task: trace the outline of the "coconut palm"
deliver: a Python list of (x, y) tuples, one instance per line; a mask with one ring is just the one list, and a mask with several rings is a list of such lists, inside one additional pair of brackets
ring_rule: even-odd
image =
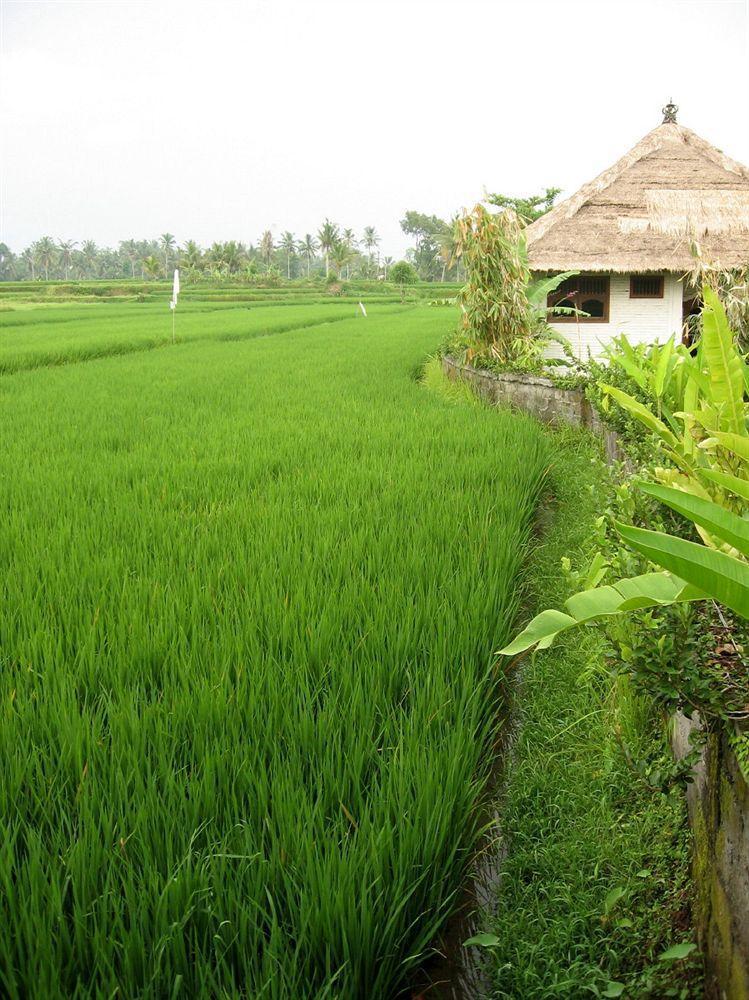
[(127, 258), (131, 267), (131, 277), (135, 279), (135, 264), (138, 257), (138, 247), (135, 240), (131, 239), (120, 243), (120, 250)]
[(279, 247), (285, 252), (287, 260), (287, 279), (290, 280), (290, 263), (292, 255), (296, 253), (297, 245), (294, 235), (289, 231), (285, 231), (281, 237)]
[(329, 277), (329, 265), (330, 255), (333, 249), (339, 241), (339, 227), (326, 218), (324, 223), (318, 232), (317, 236), (320, 248), (325, 257), (325, 269), (326, 277)]
[(99, 252), (95, 242), (91, 240), (86, 240), (81, 247), (81, 258), (85, 269), (89, 277), (96, 277), (98, 272)]
[(273, 254), (275, 248), (273, 236), (270, 230), (266, 230), (263, 234), (260, 241), (260, 250), (261, 256), (266, 265), (266, 269), (270, 267)]
[(352, 253), (351, 249), (344, 240), (341, 240), (333, 246), (331, 253), (331, 258), (340, 278), (342, 273), (344, 267), (348, 268)]
[(73, 251), (76, 245), (75, 241), (59, 241), (60, 261), (64, 271), (64, 277), (67, 282), (69, 273), (72, 264)]
[(384, 279), (387, 280), (388, 269), (394, 264), (394, 258), (390, 256), (383, 257), (384, 273)]
[(33, 247), (27, 247), (20, 255), (30, 270), (32, 281), (36, 280), (35, 267), (36, 263), (35, 254)]
[(166, 232), (160, 236), (160, 242), (162, 250), (164, 254), (165, 272), (167, 275), (169, 271), (169, 253), (176, 248), (176, 241), (174, 236), (170, 233)]
[(143, 266), (148, 276), (155, 279), (155, 278), (159, 277), (161, 266), (159, 260), (154, 255), (150, 255), (143, 260)]
[(239, 270), (241, 266), (243, 258), (243, 249), (237, 241), (232, 240), (226, 242), (223, 247), (223, 259), (229, 274), (233, 274)]
[(45, 280), (49, 280), (49, 269), (52, 265), (55, 259), (56, 253), (56, 246), (53, 240), (49, 237), (43, 237), (34, 245), (36, 258), (38, 265), (45, 271)]
[(316, 252), (318, 248), (318, 244), (312, 235), (308, 233), (301, 242), (299, 246), (299, 250), (307, 258), (307, 277), (310, 278), (310, 272), (311, 262), (314, 258)]
[[(371, 226), (365, 226), (363, 234), (363, 243), (368, 256), (370, 266), (372, 261), (373, 251), (380, 243), (380, 238), (376, 231), (375, 227)], [(379, 253), (378, 255), (378, 267), (379, 265)]]
[(202, 262), (202, 251), (199, 245), (194, 240), (188, 240), (180, 251), (181, 259), (185, 261), (186, 266), (197, 271), (200, 267)]

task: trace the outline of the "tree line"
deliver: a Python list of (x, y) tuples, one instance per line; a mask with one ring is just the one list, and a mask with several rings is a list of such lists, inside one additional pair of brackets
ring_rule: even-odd
[[(260, 279), (339, 278), (387, 279), (395, 258), (380, 253), (380, 237), (374, 226), (366, 226), (360, 235), (326, 218), (315, 234), (309, 233), (300, 238), (288, 230), (277, 238), (267, 229), (255, 244), (238, 241), (215, 242), (205, 249), (192, 239), (179, 246), (174, 235), (166, 231), (158, 239), (122, 240), (116, 248), (100, 247), (93, 241), (56, 240), (46, 235), (16, 254), (4, 243), (0, 243), (0, 280), (47, 280), (138, 279), (145, 280), (169, 277), (175, 265), (180, 267), (186, 280)], [(459, 212), (448, 220), (409, 209), (400, 221), (401, 230), (414, 241), (404, 256), (422, 281), (463, 280), (465, 276), (458, 252), (457, 228)], [(542, 195), (514, 199), (498, 194), (487, 194), (487, 201), (502, 208), (512, 208), (526, 224), (551, 208), (559, 190), (551, 187)]]

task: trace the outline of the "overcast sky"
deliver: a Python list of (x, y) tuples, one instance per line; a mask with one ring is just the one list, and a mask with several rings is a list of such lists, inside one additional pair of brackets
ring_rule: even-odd
[(325, 216), (358, 232), (373, 224), (381, 235), (383, 252), (399, 255), (407, 244), (397, 224), (407, 208), (445, 216), (481, 197), (483, 189), (521, 195), (554, 185), (571, 192), (611, 163), (661, 120), (660, 108), (671, 95), (680, 106), (679, 120), (735, 158), (749, 164), (749, 8), (747, 0), (514, 0), (243, 0), (128, 0), (122, 3), (105, 0), (0, 0), (0, 133), (3, 143), (0, 194), (0, 238), (17, 251), (41, 235), (109, 245), (171, 231), (179, 239), (257, 241), (263, 229), (315, 232)]

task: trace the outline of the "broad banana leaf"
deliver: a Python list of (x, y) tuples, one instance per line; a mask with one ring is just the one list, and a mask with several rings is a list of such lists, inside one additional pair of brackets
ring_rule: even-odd
[(702, 344), (703, 356), (709, 371), (712, 400), (721, 409), (724, 425), (721, 429), (738, 434), (746, 434), (746, 427), (744, 413), (744, 363), (734, 345), (734, 339), (723, 307), (716, 293), (706, 285), (703, 291), (705, 305), (702, 315)]
[(678, 448), (678, 442), (676, 437), (666, 424), (660, 420), (643, 404), (628, 394), (614, 387), (601, 383), (601, 389), (614, 399), (621, 406), (657, 435), (672, 448)]
[(547, 610), (537, 615), (513, 641), (499, 651), (498, 655), (513, 656), (536, 645), (540, 649), (547, 648), (560, 633), (568, 629), (603, 617), (622, 614), (630, 611), (688, 601), (705, 599), (707, 595), (701, 590), (665, 572), (661, 573), (651, 573), (620, 581), (612, 585), (584, 591), (574, 595), (565, 602), (567, 613), (556, 610)]
[(617, 529), (624, 540), (634, 549), (644, 555), (651, 561), (695, 587), (701, 589), (710, 597), (730, 608), (744, 618), (749, 618), (749, 564), (723, 552), (667, 534), (617, 523)]
[(749, 557), (749, 522), (716, 503), (687, 492), (664, 485), (648, 483), (639, 483), (642, 491), (652, 496), (706, 530), (711, 534), (727, 542), (745, 556)]
[(727, 473), (712, 469), (699, 469), (700, 475), (726, 490), (749, 502), (749, 481)]

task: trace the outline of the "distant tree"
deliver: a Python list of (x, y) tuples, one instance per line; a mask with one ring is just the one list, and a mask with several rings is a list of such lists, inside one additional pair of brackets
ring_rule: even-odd
[(185, 262), (187, 267), (193, 270), (199, 270), (202, 263), (202, 252), (200, 247), (194, 240), (188, 240), (184, 245), (181, 251), (181, 257)]
[(392, 266), (394, 262), (394, 258), (390, 256), (386, 256), (383, 258), (384, 272), (384, 279), (387, 280), (388, 274), (388, 269)]
[(169, 269), (169, 258), (170, 252), (176, 248), (176, 241), (174, 236), (170, 233), (166, 232), (160, 236), (160, 242), (164, 257), (164, 262), (165, 274), (168, 275)]
[(36, 268), (36, 260), (34, 247), (30, 246), (23, 250), (20, 257), (23, 259), (30, 271), (32, 281), (36, 279), (35, 266)]
[(329, 275), (329, 264), (331, 252), (340, 239), (338, 226), (326, 218), (324, 223), (318, 232), (317, 236), (320, 248), (324, 255), (325, 259), (325, 272), (327, 278)]
[(155, 256), (151, 255), (143, 259), (143, 265), (145, 270), (149, 277), (154, 279), (159, 277), (160, 275), (161, 266), (159, 261)]
[(56, 247), (54, 241), (49, 237), (42, 237), (35, 245), (35, 254), (38, 265), (45, 271), (45, 280), (49, 280), (49, 270), (55, 261), (56, 253)]
[(73, 251), (76, 245), (75, 241), (60, 241), (59, 245), (60, 257), (60, 261), (62, 265), (64, 273), (64, 277), (66, 281), (68, 280), (69, 272), (72, 265), (73, 255)]
[(310, 273), (311, 263), (315, 256), (318, 246), (318, 245), (314, 237), (308, 233), (300, 243), (300, 250), (307, 260), (307, 276), (309, 279)]
[(524, 198), (513, 198), (496, 193), (487, 195), (486, 201), (499, 207), (512, 209), (524, 223), (528, 224), (534, 221), (551, 210), (557, 197), (561, 192), (560, 188), (551, 187), (545, 189), (544, 194), (531, 196)]
[(131, 269), (131, 277), (135, 279), (135, 265), (138, 258), (138, 247), (134, 239), (125, 240), (120, 242), (120, 249), (129, 262)]
[(99, 252), (95, 242), (91, 240), (86, 240), (81, 247), (81, 260), (85, 271), (88, 277), (96, 277), (98, 270)]
[(223, 261), (229, 274), (233, 274), (240, 270), (241, 265), (243, 261), (243, 249), (237, 241), (230, 240), (226, 242), (223, 247)]
[(350, 247), (344, 240), (339, 240), (333, 247), (331, 253), (331, 258), (340, 278), (342, 274), (344, 267), (348, 268), (352, 255), (352, 251)]
[[(365, 226), (363, 233), (363, 243), (369, 259), (368, 264), (371, 265), (372, 261), (373, 252), (380, 242), (380, 238), (374, 226)], [(379, 264), (379, 254), (378, 256), (378, 266)]]
[(287, 280), (291, 279), (291, 257), (296, 254), (297, 244), (295, 236), (289, 231), (285, 231), (281, 236), (280, 242), (279, 246), (286, 256), (287, 270)]
[(7, 280), (12, 274), (14, 259), (14, 255), (8, 246), (4, 242), (0, 242), (0, 280)]
[(400, 223), (402, 231), (415, 238), (415, 246), (411, 256), (420, 276), (426, 280), (435, 280), (440, 266), (440, 239), (449, 228), (449, 224), (435, 215), (428, 215), (414, 211), (408, 211)]
[(266, 269), (270, 269), (273, 253), (275, 248), (273, 236), (270, 230), (266, 230), (263, 234), (260, 241), (260, 250), (261, 256), (266, 265)]
[(399, 261), (393, 265), (390, 271), (390, 280), (400, 286), (401, 296), (401, 301), (405, 300), (405, 286), (414, 284), (418, 279), (418, 274), (412, 265), (406, 261)]

